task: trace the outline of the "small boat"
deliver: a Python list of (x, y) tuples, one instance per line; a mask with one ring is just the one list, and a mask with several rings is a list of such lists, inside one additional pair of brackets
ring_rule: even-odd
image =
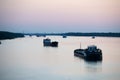
[(31, 37), (32, 37), (32, 34), (28, 35)]
[(44, 39), (43, 42), (44, 46), (51, 46), (51, 39), (47, 38), (48, 39)]
[(92, 36), (92, 39), (95, 39), (95, 36)]
[(36, 35), (36, 37), (40, 37), (40, 35)]
[(43, 35), (43, 37), (46, 37), (46, 35)]
[(67, 36), (65, 35), (63, 35), (63, 38), (67, 38)]
[(90, 46), (89, 45), (87, 49), (78, 49), (74, 50), (74, 55), (85, 59), (85, 60), (96, 61), (101, 61), (102, 59), (102, 50), (100, 49), (96, 49), (98, 48), (94, 45)]
[(56, 41), (52, 42), (51, 41), (51, 46), (54, 47), (58, 47), (58, 42)]

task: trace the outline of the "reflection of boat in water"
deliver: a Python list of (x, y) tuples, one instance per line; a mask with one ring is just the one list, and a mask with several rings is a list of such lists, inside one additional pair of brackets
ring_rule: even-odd
[(97, 47), (93, 45), (94, 46), (88, 46), (88, 48), (86, 49), (78, 49), (74, 50), (74, 55), (85, 59), (86, 60), (99, 61), (103, 60), (102, 59), (102, 52), (99, 48), (98, 50)]
[(43, 42), (44, 46), (47, 46), (58, 47), (58, 42), (56, 41), (51, 42), (51, 39), (47, 38), (48, 39), (44, 39)]

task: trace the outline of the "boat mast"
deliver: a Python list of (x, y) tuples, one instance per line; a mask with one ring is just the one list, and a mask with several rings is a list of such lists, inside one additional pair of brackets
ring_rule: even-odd
[(80, 44), (80, 50), (81, 48), (81, 42)]

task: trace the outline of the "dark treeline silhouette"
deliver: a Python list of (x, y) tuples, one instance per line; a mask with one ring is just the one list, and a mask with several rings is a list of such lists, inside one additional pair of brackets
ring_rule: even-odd
[(24, 35), (29, 35), (33, 36), (31, 35), (42, 36), (48, 36), (46, 35), (51, 36), (93, 36), (106, 37), (120, 37), (120, 33), (111, 33), (113, 32), (105, 33), (96, 33), (98, 32), (94, 33), (90, 32), (92, 33), (85, 33), (75, 32), (61, 33), (23, 33), (25, 34), (21, 33), (16, 33), (4, 31), (0, 31), (0, 40), (8, 39), (12, 39), (22, 37), (24, 37)]
[(70, 33), (65, 33), (65, 35), (70, 36), (94, 36), (107, 37), (120, 37), (120, 33), (80, 33), (68, 32)]
[(0, 40), (8, 39), (12, 39), (20, 37), (24, 37), (24, 34), (18, 33), (9, 32), (5, 31), (0, 31)]
[(120, 37), (120, 33), (111, 33), (113, 32), (105, 33), (91, 33), (93, 32), (89, 33), (85, 33), (75, 32), (70, 32), (66, 33), (28, 33), (24, 35), (34, 35), (38, 36), (36, 35), (42, 36), (46, 35), (53, 36), (51, 35), (56, 36), (93, 36), (106, 37)]

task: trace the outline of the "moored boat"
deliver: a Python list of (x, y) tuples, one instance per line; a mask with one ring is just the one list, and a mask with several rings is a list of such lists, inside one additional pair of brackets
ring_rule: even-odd
[(86, 49), (78, 49), (74, 50), (74, 55), (85, 59), (86, 60), (88, 60), (99, 61), (97, 60), (101, 61), (102, 59), (102, 50), (97, 48), (95, 45), (91, 45), (93, 46), (88, 46), (88, 48)]

